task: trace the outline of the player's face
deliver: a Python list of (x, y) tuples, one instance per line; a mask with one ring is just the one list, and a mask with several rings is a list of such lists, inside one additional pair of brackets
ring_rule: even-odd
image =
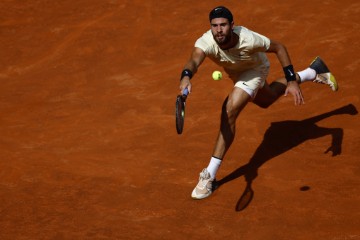
[(228, 19), (224, 18), (215, 18), (211, 20), (211, 31), (214, 39), (220, 46), (228, 44), (231, 40), (233, 23), (229, 23)]

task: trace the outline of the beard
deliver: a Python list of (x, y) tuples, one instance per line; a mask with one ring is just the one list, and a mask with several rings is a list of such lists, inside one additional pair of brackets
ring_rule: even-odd
[(216, 34), (214, 35), (213, 33), (213, 37), (217, 44), (221, 46), (221, 45), (225, 45), (229, 43), (231, 40), (231, 31), (228, 35), (220, 34)]

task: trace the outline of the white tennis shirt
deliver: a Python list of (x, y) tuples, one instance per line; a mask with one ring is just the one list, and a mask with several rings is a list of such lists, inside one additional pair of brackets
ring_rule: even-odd
[(250, 30), (242, 26), (235, 26), (233, 30), (239, 37), (239, 42), (234, 47), (227, 50), (222, 50), (216, 43), (210, 30), (203, 34), (195, 43), (195, 47), (202, 49), (206, 55), (208, 57), (220, 66), (224, 68), (225, 72), (227, 72), (232, 79), (237, 79), (240, 74), (247, 70), (256, 68), (262, 66), (270, 66), (270, 65), (265, 52), (270, 48), (270, 39), (264, 36)]

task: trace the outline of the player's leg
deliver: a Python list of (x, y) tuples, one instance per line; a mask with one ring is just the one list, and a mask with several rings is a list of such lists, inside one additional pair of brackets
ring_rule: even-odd
[(232, 91), (229, 95), (225, 100), (222, 107), (221, 119), (220, 128), (215, 144), (213, 155), (210, 160), (208, 167), (203, 169), (200, 174), (199, 181), (197, 185), (192, 192), (191, 196), (195, 199), (202, 199), (210, 196), (213, 190), (216, 173), (220, 167), (222, 159), (232, 143), (234, 139), (235, 135), (235, 126), (236, 120), (239, 114), (249, 101), (251, 97), (247, 92), (240, 88), (234, 87)]
[(251, 98), (249, 94), (242, 89), (235, 86), (230, 94), (225, 100), (222, 107), (221, 120), (220, 129), (213, 152), (213, 156), (219, 159), (222, 159), (232, 143), (235, 136), (235, 126), (236, 120), (240, 112), (244, 108)]
[[(253, 102), (257, 105), (263, 108), (267, 108), (268, 107), (273, 103), (281, 96), (284, 94), (287, 86), (287, 82), (285, 78), (279, 78), (271, 83), (270, 85), (266, 83), (264, 85), (261, 89), (259, 89), (258, 93), (254, 99)], [(300, 83), (299, 79), (297, 83)]]
[[(334, 76), (330, 71), (323, 60), (319, 57), (316, 57), (312, 62), (309, 67), (301, 71), (297, 72), (297, 82), (300, 84), (305, 82), (310, 81), (327, 85), (334, 91), (337, 91), (338, 85)], [(262, 108), (266, 108), (276, 101), (279, 97), (285, 93), (286, 85), (287, 87), (287, 82), (285, 78), (279, 78), (273, 82), (269, 85), (265, 83), (264, 87), (259, 90), (253, 102)]]
[(222, 107), (220, 130), (217, 137), (212, 157), (211, 158), (208, 167), (204, 169), (200, 174), (199, 181), (197, 185), (193, 191), (191, 196), (195, 199), (200, 199), (208, 197), (212, 192), (216, 174), (222, 162), (222, 160), (233, 141), (235, 136), (235, 125), (237, 117), (248, 102), (254, 98), (258, 90), (265, 82), (265, 78), (262, 72), (253, 69), (242, 73), (234, 83), (235, 85), (232, 91), (226, 99)]

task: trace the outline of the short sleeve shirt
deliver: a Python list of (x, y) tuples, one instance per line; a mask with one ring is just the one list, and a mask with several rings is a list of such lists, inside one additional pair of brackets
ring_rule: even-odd
[(231, 78), (237, 78), (240, 74), (249, 69), (255, 69), (263, 65), (268, 66), (270, 65), (265, 52), (270, 48), (270, 40), (266, 37), (250, 30), (242, 26), (235, 26), (233, 30), (239, 37), (239, 42), (232, 48), (225, 50), (220, 49), (213, 37), (211, 30), (208, 31), (195, 42), (195, 47), (202, 49), (208, 57), (220, 66), (224, 68), (225, 72), (227, 72)]

